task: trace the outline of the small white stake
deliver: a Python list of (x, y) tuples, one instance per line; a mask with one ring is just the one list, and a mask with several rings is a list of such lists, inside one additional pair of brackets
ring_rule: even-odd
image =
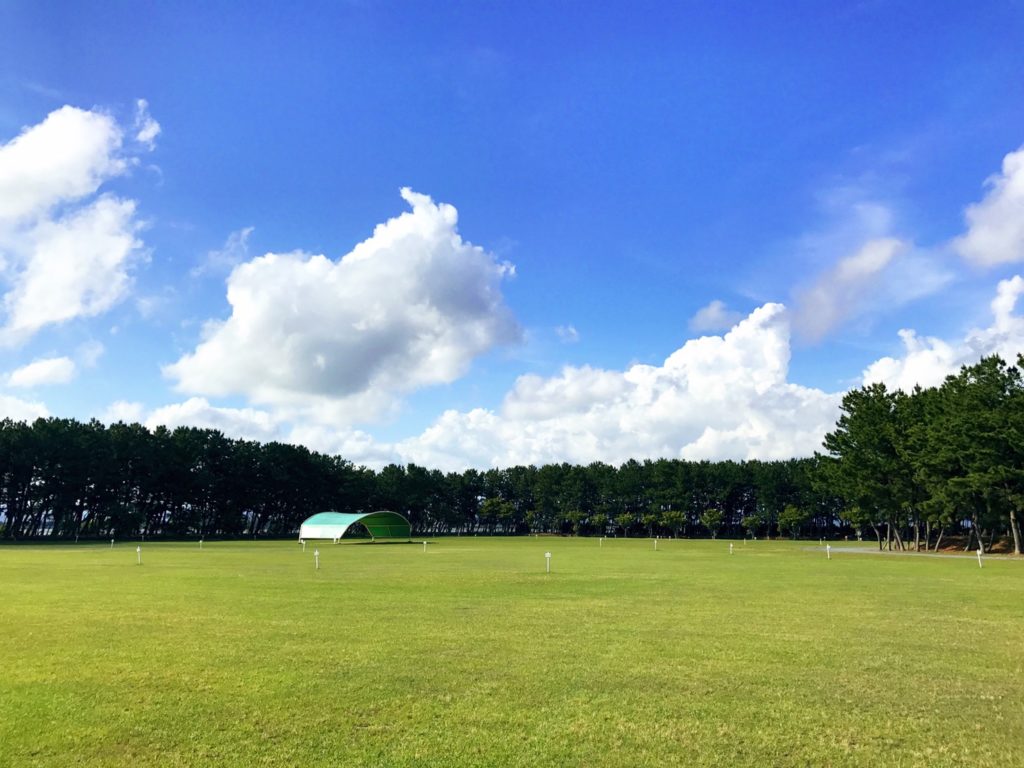
[(729, 546), (729, 551), (730, 555), (733, 554), (733, 543), (730, 543)]
[(978, 560), (979, 568), (983, 568), (982, 561), (982, 549), (980, 546), (977, 551), (977, 556)]
[(831, 558), (831, 547), (830, 545), (826, 545), (826, 549), (827, 559), (830, 560)]
[(550, 574), (551, 566), (551, 555), (550, 551), (545, 553), (546, 563), (546, 572)]
[(137, 546), (137, 551), (138, 565), (142, 565), (141, 552), (141, 546)]
[(601, 537), (599, 540), (599, 547), (603, 547), (603, 541), (604, 537)]
[(115, 548), (114, 547), (114, 538), (112, 538), (111, 541), (111, 549)]
[(315, 565), (315, 569), (319, 571), (319, 552), (318, 548), (314, 550)]
[(423, 541), (423, 552), (426, 553), (427, 551), (427, 541)]
[(657, 551), (658, 547), (658, 541), (656, 538), (654, 541), (654, 550)]
[(199, 547), (201, 551), (203, 548), (203, 540), (201, 537), (199, 541)]

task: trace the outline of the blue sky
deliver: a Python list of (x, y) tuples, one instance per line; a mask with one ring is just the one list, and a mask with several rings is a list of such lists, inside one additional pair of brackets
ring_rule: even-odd
[[(4, 294), (0, 410), (19, 419), (41, 414), (217, 426), (232, 435), (297, 441), (365, 463), (412, 461), (444, 467), (636, 457), (738, 458), (807, 455), (833, 420), (841, 391), (868, 380), (927, 385), (981, 353), (1024, 350), (1014, 303), (1024, 251), (1024, 168), (1024, 6), (1020, 2), (696, 3), (307, 3), (297, 10), (276, 4), (81, 4), (14, 1), (0, 5), (0, 272)], [(367, 258), (341, 260), (363, 240)]]

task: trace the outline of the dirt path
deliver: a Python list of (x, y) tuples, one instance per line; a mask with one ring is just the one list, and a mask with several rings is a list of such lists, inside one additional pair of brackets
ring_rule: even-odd
[[(834, 553), (870, 554), (888, 556), (907, 556), (941, 558), (977, 559), (976, 550), (969, 553), (924, 552), (906, 551), (893, 551), (879, 550), (875, 548), (842, 546), (832, 545), (830, 550)], [(983, 554), (983, 559), (1015, 560), (1024, 562), (1024, 558), (1013, 555), (991, 554)], [(825, 546), (804, 547), (805, 550), (812, 551), (825, 552)]]

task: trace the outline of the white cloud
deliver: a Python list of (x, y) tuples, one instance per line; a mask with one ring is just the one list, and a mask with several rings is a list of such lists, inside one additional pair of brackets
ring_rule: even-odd
[(501, 281), (514, 272), (512, 267), (462, 239), (457, 230), (457, 212), (451, 205), (435, 204), (430, 198), (403, 188), (402, 196), (413, 209), (376, 227), (371, 236), (338, 261), (302, 253), (268, 254), (235, 267), (226, 282), (231, 314), (226, 321), (210, 321), (196, 350), (163, 369), (181, 392), (209, 396), (244, 395), (253, 403), (291, 409), (337, 423), (372, 418), (393, 405), (396, 397), (420, 387), (450, 382), (464, 374), (475, 357), (499, 345), (517, 341), (521, 333), (500, 292)]
[(0, 148), (0, 281), (7, 287), (2, 299), (5, 315), (0, 330), (0, 344), (8, 346), (24, 342), (44, 326), (100, 314), (124, 298), (130, 285), (129, 266), (142, 245), (136, 236), (135, 202), (107, 194), (95, 197), (104, 182), (127, 171), (134, 159), (122, 149), (123, 131), (110, 115), (66, 106), (50, 114), (42, 123), (32, 126)]
[(1004, 156), (1001, 172), (990, 177), (986, 182), (989, 191), (980, 202), (970, 205), (964, 213), (968, 227), (966, 233), (953, 241), (953, 248), (966, 260), (977, 265), (987, 267), (1024, 260), (1024, 147)]
[(163, 425), (172, 429), (179, 426), (191, 426), (217, 429), (232, 437), (263, 441), (277, 440), (280, 430), (280, 422), (278, 418), (265, 411), (249, 408), (233, 408), (212, 406), (205, 398), (191, 398), (184, 402), (165, 406), (156, 409), (146, 417), (145, 425), (151, 429)]
[(583, 463), (599, 460), (616, 463), (632, 458), (677, 457), (692, 459), (766, 459), (808, 455), (819, 448), (823, 434), (834, 426), (840, 396), (787, 382), (789, 355), (789, 328), (784, 307), (777, 304), (768, 304), (756, 310), (724, 336), (708, 336), (687, 342), (660, 366), (635, 365), (622, 372), (588, 367), (568, 367), (552, 379), (531, 375), (521, 376), (498, 410), (447, 411), (421, 435), (397, 443), (394, 448), (402, 459), (446, 469), (565, 461)]
[(133, 128), (135, 131), (135, 140), (151, 150), (155, 147), (155, 140), (161, 131), (161, 127), (157, 121), (151, 117), (148, 111), (148, 102), (144, 99), (138, 99), (136, 102), (136, 110)]
[(8, 418), (15, 421), (31, 422), (38, 418), (44, 418), (50, 415), (46, 406), (42, 402), (28, 401), (15, 397), (0, 393), (0, 418)]
[(934, 293), (949, 284), (953, 276), (932, 253), (913, 249), (909, 242), (887, 237), (869, 240), (853, 253), (845, 257), (808, 287), (796, 290), (797, 304), (794, 314), (794, 327), (805, 339), (819, 340), (846, 321), (871, 313), (880, 313)]
[(579, 332), (577, 330), (573, 325), (564, 325), (556, 327), (555, 332), (561, 342), (566, 344), (577, 343), (580, 338)]
[(119, 400), (108, 406), (100, 417), (101, 421), (110, 424), (121, 422), (128, 424), (135, 423), (141, 423), (144, 419), (145, 408), (142, 403)]
[(130, 281), (127, 269), (129, 260), (141, 245), (134, 233), (138, 226), (134, 220), (135, 204), (131, 201), (104, 196), (93, 203), (57, 220), (41, 222), (30, 232), (24, 234), (23, 251), (26, 261), (3, 300), (7, 318), (5, 326), (0, 332), (0, 340), (9, 345), (22, 342), (46, 325), (103, 314), (127, 295)]
[(105, 180), (125, 172), (129, 165), (121, 155), (122, 133), (116, 122), (111, 116), (95, 111), (87, 111), (65, 106), (53, 112), (41, 123), (26, 129), (17, 137), (0, 147), (0, 225), (35, 218), (50, 210), (57, 202), (77, 200), (94, 193)]
[(78, 363), (85, 368), (91, 368), (95, 367), (105, 351), (104, 345), (100, 342), (96, 340), (89, 340), (79, 345), (76, 351), (76, 358)]
[(716, 299), (698, 310), (690, 320), (688, 325), (693, 332), (710, 332), (726, 330), (731, 328), (744, 317), (741, 313), (728, 309), (724, 302)]
[(27, 388), (68, 383), (73, 380), (77, 372), (76, 364), (69, 357), (56, 357), (37, 360), (13, 371), (7, 376), (7, 385), (12, 387)]
[(863, 383), (883, 382), (889, 387), (911, 391), (916, 384), (924, 387), (940, 385), (947, 375), (954, 374), (962, 365), (975, 363), (983, 356), (997, 354), (1009, 362), (1015, 362), (1018, 354), (1024, 352), (1024, 317), (1014, 313), (1019, 298), (1024, 291), (1024, 278), (1016, 276), (998, 283), (995, 297), (990, 304), (994, 320), (988, 328), (971, 330), (961, 342), (950, 342), (932, 337), (921, 337), (913, 330), (903, 329), (899, 333), (904, 345), (904, 354), (899, 357), (885, 357), (871, 364), (863, 373)]
[(248, 240), (255, 228), (250, 226), (230, 233), (223, 246), (219, 249), (208, 251), (202, 263), (192, 269), (189, 273), (194, 277), (198, 277), (206, 273), (219, 272), (228, 272), (236, 266), (249, 258)]

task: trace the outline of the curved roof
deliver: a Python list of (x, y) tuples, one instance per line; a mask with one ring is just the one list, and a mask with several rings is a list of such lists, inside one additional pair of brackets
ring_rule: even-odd
[(313, 515), (302, 523), (299, 534), (299, 539), (340, 539), (351, 525), (359, 523), (367, 529), (373, 538), (411, 538), (411, 525), (405, 517), (393, 511), (382, 510), (368, 513), (350, 513), (324, 512)]

